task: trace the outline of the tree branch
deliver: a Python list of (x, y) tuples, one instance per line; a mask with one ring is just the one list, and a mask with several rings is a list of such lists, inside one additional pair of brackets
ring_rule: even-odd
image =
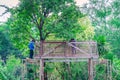
[(38, 28), (39, 24), (37, 20), (37, 18), (34, 13), (32, 14), (33, 18), (32, 16), (33, 21), (37, 26)]
[(0, 7), (4, 7), (6, 9), (5, 12), (3, 12), (0, 16), (2, 16), (10, 11), (10, 8), (4, 5), (0, 5)]
[(44, 40), (47, 38), (50, 33), (51, 32), (47, 32), (44, 37)]

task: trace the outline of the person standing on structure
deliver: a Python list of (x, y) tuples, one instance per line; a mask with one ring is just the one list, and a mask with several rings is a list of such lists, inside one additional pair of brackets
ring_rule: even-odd
[(72, 54), (76, 54), (76, 48), (75, 50), (76, 45), (75, 42), (76, 42), (74, 38), (73, 37), (70, 41), (72, 45)]
[(30, 50), (29, 54), (29, 58), (33, 59), (34, 51), (34, 47), (35, 41), (36, 40), (32, 39), (29, 44), (28, 46), (29, 48), (29, 52)]

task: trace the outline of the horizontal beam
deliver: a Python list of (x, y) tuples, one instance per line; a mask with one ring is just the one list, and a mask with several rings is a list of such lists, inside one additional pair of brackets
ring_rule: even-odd
[[(65, 58), (61, 58), (63, 59), (43, 59), (45, 63), (46, 62), (88, 62), (88, 61), (87, 57), (86, 59), (72, 59), (66, 58), (68, 59)], [(36, 63), (40, 61), (40, 59), (23, 59), (24, 64), (25, 63), (28, 62), (32, 63)], [(94, 61), (98, 61), (99, 63), (99, 59), (91, 59)]]
[[(60, 59), (62, 60), (58, 59), (55, 59), (51, 60), (43, 60), (46, 62), (88, 62), (88, 59)], [(93, 59), (93, 61), (98, 61), (98, 59)]]
[(98, 59), (100, 57), (96, 55), (97, 56), (81, 56), (71, 57), (67, 57), (63, 56), (65, 57), (59, 56), (52, 56), (54, 57), (50, 56), (40, 57), (34, 57), (37, 59), (41, 58), (42, 59), (76, 59), (77, 58), (82, 59), (86, 59), (93, 58)]
[(58, 41), (45, 41), (42, 43), (67, 43), (63, 41), (64, 42), (60, 41), (62, 42)]
[(82, 43), (97, 43), (93, 41), (89, 41), (79, 42), (78, 41), (74, 42), (62, 41), (45, 41), (42, 43), (79, 43), (77, 44)]

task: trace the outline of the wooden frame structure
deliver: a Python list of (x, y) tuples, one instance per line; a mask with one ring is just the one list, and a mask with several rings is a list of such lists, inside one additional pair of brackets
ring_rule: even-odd
[(35, 54), (35, 58), (40, 58), (44, 59), (48, 58), (46, 59), (51, 58), (92, 58), (90, 57), (94, 58), (98, 58), (99, 57), (98, 54), (97, 50), (97, 46), (96, 42), (41, 42), (40, 44), (41, 46), (36, 50), (38, 51), (40, 51)]
[[(86, 42), (61, 42), (45, 41), (47, 42), (42, 42), (38, 43), (40, 44), (40, 46), (36, 48), (36, 52), (34, 58), (35, 59), (24, 60), (25, 63), (37, 63), (38, 66), (38, 63), (40, 67), (39, 69), (40, 73), (39, 71), (39, 79), (41, 80), (45, 80), (44, 77), (44, 63), (47, 62), (76, 62), (87, 61), (88, 63), (88, 73), (89, 77), (88, 80), (93, 80), (94, 78), (94, 62), (98, 62), (100, 60), (98, 59), (99, 57), (97, 49), (97, 43), (92, 41)], [(25, 78), (21, 79), (24, 80), (24, 79)]]

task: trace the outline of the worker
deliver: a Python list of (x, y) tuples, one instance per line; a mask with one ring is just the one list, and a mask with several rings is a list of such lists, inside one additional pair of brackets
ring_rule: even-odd
[(28, 46), (29, 48), (29, 52), (30, 50), (29, 54), (29, 58), (33, 59), (34, 51), (34, 47), (35, 41), (36, 40), (32, 39), (29, 44)]
[(75, 39), (73, 37), (70, 41), (72, 45), (72, 54), (75, 54), (76, 52), (75, 46), (76, 48)]

